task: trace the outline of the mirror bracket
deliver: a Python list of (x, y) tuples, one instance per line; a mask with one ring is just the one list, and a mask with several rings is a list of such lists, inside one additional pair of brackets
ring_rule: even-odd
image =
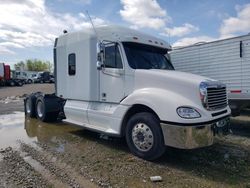
[(102, 42), (98, 42), (97, 45), (97, 69), (100, 70), (104, 67), (104, 63), (105, 59), (104, 61), (105, 55), (104, 56), (105, 52), (105, 46)]

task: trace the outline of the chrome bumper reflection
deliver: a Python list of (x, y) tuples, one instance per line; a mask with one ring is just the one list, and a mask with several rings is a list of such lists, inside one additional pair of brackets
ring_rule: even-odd
[[(222, 125), (217, 122), (208, 124), (203, 125), (187, 126), (174, 125), (163, 123), (161, 123), (161, 126), (163, 133), (165, 144), (165, 145), (170, 146), (177, 148), (184, 149), (191, 149), (209, 146), (213, 144), (214, 140), (214, 137), (217, 132), (214, 130), (218, 130), (217, 129), (216, 125)], [(228, 118), (224, 119), (222, 120), (224, 121), (228, 119)], [(224, 125), (228, 127), (228, 124)]]

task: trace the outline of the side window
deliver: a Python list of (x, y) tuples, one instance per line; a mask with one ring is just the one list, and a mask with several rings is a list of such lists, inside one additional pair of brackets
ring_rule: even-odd
[(76, 73), (76, 57), (75, 53), (72, 53), (68, 55), (68, 74), (71, 75), (75, 75)]
[(118, 46), (116, 45), (111, 45), (113, 46), (109, 46), (105, 47), (105, 61), (104, 63), (106, 68), (116, 68), (121, 69), (123, 68), (122, 63), (122, 62)]

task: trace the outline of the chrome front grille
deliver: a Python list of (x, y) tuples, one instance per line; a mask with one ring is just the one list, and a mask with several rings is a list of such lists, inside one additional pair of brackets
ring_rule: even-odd
[(228, 104), (227, 97), (226, 87), (222, 86), (224, 87), (208, 87), (207, 90), (207, 109), (210, 110), (217, 110), (225, 108)]

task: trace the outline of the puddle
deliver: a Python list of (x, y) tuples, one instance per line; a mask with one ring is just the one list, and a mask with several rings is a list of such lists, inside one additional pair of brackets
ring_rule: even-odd
[[(243, 185), (249, 183), (250, 175), (250, 162), (249, 145), (243, 144), (237, 140), (233, 141), (232, 136), (228, 136), (230, 142), (226, 140), (207, 148), (199, 149), (190, 151), (167, 148), (166, 154), (155, 163), (145, 161), (131, 155), (124, 140), (112, 138), (85, 130), (81, 127), (75, 126), (71, 124), (61, 123), (44, 123), (35, 119), (25, 118), (24, 113), (17, 112), (13, 114), (0, 115), (0, 148), (19, 146), (18, 140), (29, 145), (20, 147), (20, 151), (27, 152), (22, 154), (23, 159), (28, 163), (47, 180), (58, 187), (61, 187), (56, 180), (63, 178), (60, 173), (52, 177), (55, 172), (66, 172), (71, 177), (76, 177), (78, 182), (85, 177), (91, 177), (93, 181), (97, 183), (102, 182), (107, 186), (111, 185), (115, 187), (137, 187), (153, 187), (157, 186), (162, 187), (172, 187), (178, 183), (180, 187), (186, 186), (191, 187), (219, 187), (222, 183), (225, 187), (234, 186), (243, 183)], [(149, 182), (145, 184), (146, 179), (154, 175), (161, 175), (164, 180), (156, 185)], [(36, 149), (32, 146), (34, 142), (43, 143), (40, 145), (35, 143)], [(86, 188), (91, 186), (82, 186)]]
[(1, 115), (0, 118), (0, 148), (5, 148), (11, 146), (11, 147), (15, 147), (17, 143), (17, 140), (22, 140), (22, 141), (30, 143), (35, 140), (28, 137), (24, 128), (24, 113), (18, 112), (13, 113), (15, 114)]
[(56, 149), (57, 152), (63, 153), (65, 150), (64, 144), (59, 144), (59, 145)]
[[(62, 135), (69, 132), (74, 131), (81, 130), (81, 127), (79, 127), (62, 123), (58, 123), (50, 124), (41, 122), (36, 119), (26, 118), (23, 112), (16, 112), (12, 114), (0, 115), (0, 148), (14, 147), (14, 148), (18, 147), (18, 141), (25, 142), (23, 143), (31, 144), (35, 142), (56, 142), (58, 136)], [(58, 145), (57, 151), (64, 152), (64, 143)]]

